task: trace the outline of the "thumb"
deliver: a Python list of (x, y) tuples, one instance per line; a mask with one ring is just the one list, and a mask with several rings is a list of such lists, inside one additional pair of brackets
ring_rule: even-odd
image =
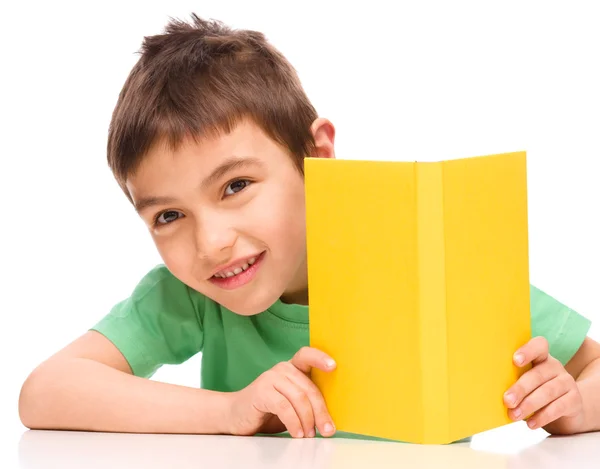
[(280, 433), (285, 431), (286, 429), (285, 425), (281, 421), (277, 415), (271, 415), (264, 423), (259, 430), (260, 433), (270, 434), (275, 433)]
[(336, 362), (330, 356), (318, 349), (310, 347), (303, 347), (298, 351), (290, 361), (296, 368), (305, 373), (309, 373), (312, 368), (316, 368), (326, 372), (334, 370), (336, 367)]

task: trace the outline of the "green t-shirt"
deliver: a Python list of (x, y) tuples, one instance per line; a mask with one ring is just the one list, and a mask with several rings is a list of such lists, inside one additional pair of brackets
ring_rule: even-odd
[[(150, 377), (162, 364), (180, 364), (202, 351), (201, 384), (202, 388), (220, 391), (235, 391), (245, 387), (278, 362), (289, 360), (300, 348), (309, 344), (308, 306), (285, 304), (279, 300), (267, 310), (257, 315), (248, 317), (237, 315), (185, 285), (171, 274), (166, 267), (161, 265), (150, 271), (137, 286), (130, 297), (117, 304), (93, 329), (106, 336), (122, 353), (137, 376)], [(590, 327), (590, 321), (532, 285), (530, 294), (532, 336), (545, 336), (550, 345), (550, 353), (565, 365), (581, 345)]]

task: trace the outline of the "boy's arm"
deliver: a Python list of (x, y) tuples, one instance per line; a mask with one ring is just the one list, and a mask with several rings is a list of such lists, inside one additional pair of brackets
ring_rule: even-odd
[(327, 372), (335, 369), (335, 363), (323, 352), (306, 347), (302, 349), (288, 362), (279, 363), (259, 376), (254, 382), (239, 392), (223, 393), (156, 382), (132, 375), (125, 359), (111, 342), (99, 333), (91, 331), (87, 333), (34, 370), (23, 385), (19, 403), (20, 416), (24, 425), (33, 429), (75, 430), (146, 433), (227, 434), (251, 435), (261, 431), (274, 432), (289, 430), (293, 437), (315, 436), (315, 425), (325, 437), (332, 435), (335, 430), (322, 395), (307, 375), (313, 366)]
[(581, 431), (600, 431), (600, 344), (587, 336), (582, 345), (574, 356), (564, 367), (576, 381), (583, 403), (583, 414), (585, 417), (585, 423)]
[(570, 434), (600, 430), (600, 345), (589, 337), (585, 337), (582, 344), (570, 360), (564, 365), (549, 353), (549, 344), (545, 337), (537, 336), (517, 350), (513, 358), (514, 364), (521, 367), (531, 364), (532, 368), (524, 373), (505, 394), (504, 399), (509, 411), (509, 416), (514, 420), (526, 419), (529, 427), (533, 429), (542, 427), (551, 434)]
[(92, 331), (85, 334), (36, 368), (23, 384), (19, 401), (19, 411), (22, 423), (31, 429), (50, 429), (150, 433), (226, 433), (227, 412), (230, 407), (230, 394), (180, 386), (153, 381), (132, 375), (129, 365), (121, 353), (109, 340), (99, 333)]
[(591, 321), (533, 285), (530, 285), (532, 339), (518, 350), (513, 359), (515, 365), (520, 367), (532, 365), (505, 394), (504, 401), (509, 410), (509, 416), (514, 420), (526, 419), (530, 428), (542, 428), (553, 434), (569, 434), (600, 429), (600, 344), (587, 336), (591, 325)]

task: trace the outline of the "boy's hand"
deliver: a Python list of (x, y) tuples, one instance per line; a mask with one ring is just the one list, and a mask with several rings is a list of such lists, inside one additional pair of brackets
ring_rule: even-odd
[(288, 362), (281, 362), (261, 375), (247, 387), (233, 394), (231, 422), (232, 434), (241, 435), (252, 435), (256, 433), (273, 433), (288, 430), (292, 437), (315, 437), (315, 425), (323, 436), (330, 436), (336, 431), (321, 392), (308, 376), (312, 367), (328, 372), (335, 369), (335, 361), (316, 348), (304, 347)]
[(515, 353), (513, 360), (516, 365), (521, 367), (532, 363), (532, 368), (523, 374), (511, 388), (504, 394), (504, 401), (509, 410), (509, 417), (516, 421), (526, 419), (530, 428), (534, 429), (542, 427), (550, 433), (570, 434), (578, 431), (583, 425), (583, 401), (578, 387), (574, 379), (566, 370), (560, 362), (549, 354), (548, 341), (543, 337), (535, 337)]

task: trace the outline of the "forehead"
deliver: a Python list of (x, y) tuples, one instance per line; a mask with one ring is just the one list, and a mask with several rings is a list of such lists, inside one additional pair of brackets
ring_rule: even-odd
[(207, 177), (221, 165), (233, 159), (251, 159), (257, 161), (264, 168), (285, 164), (291, 164), (291, 158), (286, 150), (270, 138), (259, 126), (248, 120), (243, 120), (228, 133), (223, 132), (199, 139), (186, 138), (174, 149), (165, 141), (159, 141), (150, 149), (136, 170), (126, 181), (127, 188), (134, 199), (141, 193), (153, 192), (169, 189), (178, 184), (184, 185), (186, 180), (192, 176), (197, 184), (200, 179)]

